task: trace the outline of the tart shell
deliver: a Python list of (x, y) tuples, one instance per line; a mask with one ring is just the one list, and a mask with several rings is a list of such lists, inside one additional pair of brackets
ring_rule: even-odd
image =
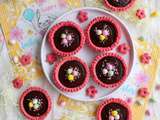
[[(19, 104), (21, 113), (28, 119), (31, 120), (44, 120), (44, 119), (49, 113), (51, 111), (52, 105), (51, 99), (47, 91), (39, 87), (31, 87), (29, 88), (23, 92), (19, 100)], [(26, 111), (23, 106), (23, 101), (26, 95), (32, 91), (38, 91), (44, 94), (46, 97), (48, 101), (48, 108), (46, 112), (42, 115), (37, 117), (29, 115)]]
[[(91, 65), (91, 69), (90, 70), (92, 74), (91, 74), (93, 78), (94, 81), (99, 85), (105, 88), (113, 88), (119, 86), (126, 80), (127, 75), (128, 71), (127, 73), (127, 67), (125, 62), (122, 57), (115, 53), (105, 53), (101, 55), (98, 55), (93, 61)], [(99, 80), (96, 74), (96, 71), (95, 71), (97, 63), (103, 58), (108, 56), (110, 56), (118, 58), (122, 63), (123, 64), (124, 74), (122, 78), (122, 79), (115, 83), (111, 84), (106, 84)]]
[(127, 6), (123, 7), (116, 7), (112, 5), (107, 1), (109, 0), (104, 0), (104, 3), (106, 7), (112, 10), (117, 12), (124, 11), (128, 10), (130, 8), (135, 4), (136, 0), (131, 0), (131, 1)]
[(100, 104), (97, 110), (97, 120), (102, 120), (101, 117), (101, 113), (103, 108), (108, 104), (112, 103), (116, 103), (121, 105), (125, 107), (128, 111), (128, 116), (127, 120), (132, 120), (132, 114), (130, 106), (129, 107), (128, 103), (121, 99), (117, 98), (112, 98), (108, 99)]
[[(117, 45), (118, 45), (119, 41), (121, 37), (121, 30), (119, 24), (114, 20), (110, 17), (107, 17), (103, 16), (101, 17), (97, 17), (92, 20), (89, 24), (86, 30), (86, 36), (87, 42), (91, 48), (95, 49), (94, 50), (103, 52), (111, 50)], [(90, 31), (92, 26), (98, 22), (101, 22), (99, 21), (103, 21), (110, 22), (115, 27), (117, 35), (114, 43), (110, 46), (105, 48), (99, 47), (98, 47), (92, 43), (92, 41), (90, 35)]]
[[(86, 63), (81, 60), (80, 58), (76, 57), (67, 57), (65, 58), (56, 64), (54, 70), (53, 77), (53, 81), (57, 87), (61, 90), (65, 92), (76, 92), (80, 90), (86, 86), (89, 80), (89, 76), (90, 72), (89, 74), (89, 69)], [(61, 66), (62, 65), (66, 62), (69, 61), (73, 61), (71, 60), (75, 60), (81, 63), (83, 66), (86, 72), (85, 80), (84, 80), (83, 84), (77, 87), (71, 88), (69, 88), (61, 84), (61, 82), (59, 80), (58, 73), (59, 75), (59, 70)]]
[[(76, 54), (83, 46), (85, 42), (85, 38), (83, 30), (81, 29), (79, 25), (75, 23), (70, 21), (65, 21), (67, 22), (61, 22), (53, 26), (50, 30), (48, 36), (48, 40), (52, 49), (53, 52), (58, 55), (63, 56), (68, 56)], [(61, 51), (58, 49), (56, 47), (54, 43), (54, 35), (59, 28), (63, 27), (64, 26), (69, 26), (75, 28), (79, 31), (81, 39), (80, 37), (80, 43), (79, 47), (77, 47), (74, 51), (70, 52), (67, 52)]]

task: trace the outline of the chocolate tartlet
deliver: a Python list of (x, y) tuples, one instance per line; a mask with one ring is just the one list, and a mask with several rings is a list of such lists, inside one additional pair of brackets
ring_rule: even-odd
[(110, 99), (105, 101), (98, 107), (97, 114), (97, 120), (129, 120), (133, 119), (131, 117), (131, 110), (128, 104), (124, 101), (120, 99), (116, 98), (112, 98)]
[(118, 44), (119, 40), (121, 37), (121, 31), (119, 26), (117, 22), (111, 18), (109, 17), (98, 17), (94, 19), (93, 19), (88, 26), (86, 30), (87, 34), (87, 39), (90, 46), (94, 49), (100, 51), (106, 51), (111, 50)]
[(127, 10), (131, 7), (132, 7), (136, 0), (104, 0), (104, 2), (106, 6), (107, 7), (113, 10), (114, 11), (126, 11)]
[(48, 35), (48, 39), (52, 49), (54, 53), (55, 53), (61, 56), (69, 56), (75, 54), (83, 47), (85, 40), (84, 34), (82, 28), (81, 30), (80, 26), (73, 22), (68, 21), (66, 22), (61, 22), (52, 27)]
[(119, 86), (125, 81), (127, 74), (127, 70), (125, 62), (120, 56), (114, 53), (106, 53), (102, 55), (96, 57), (94, 61), (92, 63), (91, 67), (91, 71), (93, 78), (94, 81), (103, 87), (107, 88), (110, 87), (115, 87)]
[(89, 75), (89, 70), (87, 65), (80, 59), (76, 57), (67, 57), (69, 58), (65, 58), (61, 61), (56, 64), (55, 67), (53, 75), (53, 80), (56, 86), (61, 90), (67, 92), (75, 92), (80, 90), (88, 83)]
[(25, 117), (31, 120), (41, 120), (45, 118), (47, 116), (51, 109), (51, 105), (52, 105), (50, 97), (47, 92), (48, 91), (43, 90), (42, 88), (36, 87), (31, 87), (29, 88), (25, 91), (23, 93), (20, 98), (19, 103), (21, 112), (23, 113)]

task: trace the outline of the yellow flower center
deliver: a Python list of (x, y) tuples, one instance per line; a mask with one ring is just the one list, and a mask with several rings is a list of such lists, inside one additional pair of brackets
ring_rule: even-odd
[(102, 42), (103, 41), (107, 38), (103, 35), (100, 35), (99, 38)]
[(32, 108), (33, 106), (33, 102), (29, 102), (29, 108)]
[(70, 81), (74, 81), (74, 75), (70, 74), (68, 76), (68, 80)]
[(114, 116), (114, 117), (118, 115), (118, 112), (115, 110), (111, 112), (112, 116)]

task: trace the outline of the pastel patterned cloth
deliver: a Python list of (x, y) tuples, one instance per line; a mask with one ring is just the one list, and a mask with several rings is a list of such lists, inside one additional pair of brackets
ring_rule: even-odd
[[(25, 119), (19, 111), (19, 107), (17, 103), (19, 97), (24, 90), (30, 86), (40, 86), (48, 91), (53, 101), (53, 109), (46, 119), (49, 120), (83, 120), (81, 119), (90, 120), (95, 120), (96, 109), (100, 101), (96, 102), (81, 102), (72, 100), (56, 92), (49, 84), (44, 76), (40, 63), (40, 48), (41, 42), (46, 31), (53, 21), (62, 14), (72, 9), (85, 6), (99, 7), (106, 10), (110, 10), (104, 7), (102, 0), (77, 0), (75, 3), (75, 0), (8, 0), (0, 4), (0, 21), (1, 25), (0, 40), (0, 69), (0, 79), (3, 84), (0, 84), (0, 120), (21, 120)], [(133, 71), (130, 75), (127, 82), (117, 91), (108, 97), (119, 97), (127, 101), (131, 104), (133, 113), (133, 120), (159, 120), (160, 113), (156, 109), (160, 107), (160, 83), (159, 74), (160, 42), (160, 1), (154, 0), (150, 1), (146, 0), (137, 0), (135, 6), (128, 11), (120, 13), (110, 11), (124, 21), (131, 33), (135, 47), (136, 54), (135, 57), (135, 64), (133, 68)], [(27, 66), (22, 65), (18, 60), (22, 55), (31, 55), (32, 59), (31, 64)], [(148, 97), (144, 98), (137, 96), (138, 89), (146, 86), (151, 94)], [(15, 89), (12, 84), (12, 81), (17, 77), (24, 79), (24, 85), (19, 89)], [(141, 63), (141, 57), (144, 53), (148, 53), (151, 57), (151, 60), (149, 64), (145, 64)], [(142, 15), (136, 10), (142, 10)], [(143, 60), (148, 60), (145, 55)], [(3, 44), (3, 49), (1, 49)]]

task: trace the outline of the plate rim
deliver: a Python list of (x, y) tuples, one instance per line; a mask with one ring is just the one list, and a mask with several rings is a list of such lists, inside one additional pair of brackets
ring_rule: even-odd
[(0, 30), (4, 38), (3, 37), (3, 41), (0, 41), (0, 56), (1, 56), (5, 42), (5, 38), (3, 29), (1, 23), (0, 25)]
[(42, 61), (43, 57), (43, 49), (42, 49), (45, 43), (47, 35), (49, 31), (56, 22), (58, 20), (62, 18), (68, 14), (70, 14), (70, 13), (82, 10), (94, 10), (102, 12), (110, 15), (119, 21), (122, 25), (123, 26), (124, 26), (128, 33), (130, 38), (131, 38), (131, 43), (133, 48), (132, 51), (133, 52), (132, 59), (131, 70), (130, 70), (126, 79), (127, 80), (130, 75), (131, 74), (133, 70), (133, 66), (135, 63), (135, 48), (133, 38), (127, 26), (122, 20), (112, 13), (104, 9), (93, 7), (79, 7), (81, 8), (72, 9), (69, 11), (68, 11), (65, 13), (56, 18), (47, 30), (44, 36), (43, 37), (41, 46), (40, 55), (40, 59), (42, 67), (42, 69), (44, 73), (45, 77), (47, 80), (51, 85), (54, 89), (55, 89), (61, 94), (65, 96), (74, 100), (86, 102), (90, 102), (102, 100), (106, 98), (110, 95), (117, 91), (119, 90), (117, 89), (121, 89), (120, 88), (125, 82), (120, 86), (118, 87), (113, 91), (109, 94), (105, 96), (101, 97), (94, 99), (96, 98), (91, 99), (83, 100), (85, 99), (80, 99), (72, 97), (71, 97), (63, 92), (64, 91), (59, 90), (54, 84), (54, 83), (49, 80), (47, 76), (47, 74), (44, 68), (43, 59)]

